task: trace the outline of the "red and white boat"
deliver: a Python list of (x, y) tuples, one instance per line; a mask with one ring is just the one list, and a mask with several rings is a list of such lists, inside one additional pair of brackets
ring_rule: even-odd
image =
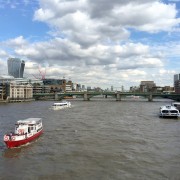
[(4, 137), (4, 141), (7, 147), (10, 148), (18, 147), (22, 145), (24, 145), (34, 140), (40, 136), (43, 132), (42, 119), (40, 118), (27, 118), (29, 119), (22, 120), (18, 120), (16, 124), (15, 125), (15, 129), (14, 133), (5, 134)]

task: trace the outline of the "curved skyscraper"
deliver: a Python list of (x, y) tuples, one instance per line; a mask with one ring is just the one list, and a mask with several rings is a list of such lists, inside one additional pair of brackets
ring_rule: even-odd
[(14, 77), (15, 78), (23, 78), (24, 69), (25, 65), (25, 61), (23, 60), (18, 59), (20, 58), (9, 58), (7, 62), (8, 66), (8, 74)]

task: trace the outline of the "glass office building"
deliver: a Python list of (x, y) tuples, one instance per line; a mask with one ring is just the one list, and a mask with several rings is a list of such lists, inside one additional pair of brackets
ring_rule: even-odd
[(18, 58), (9, 58), (7, 62), (8, 66), (8, 74), (14, 77), (15, 78), (23, 78), (24, 69), (25, 65), (25, 61), (21, 60)]

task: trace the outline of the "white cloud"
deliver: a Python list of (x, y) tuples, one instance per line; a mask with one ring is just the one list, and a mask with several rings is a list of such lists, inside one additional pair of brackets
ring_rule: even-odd
[[(85, 49), (79, 45), (65, 39), (56, 38), (52, 40), (44, 42), (32, 43), (22, 47), (18, 45), (15, 51), (19, 57), (26, 57), (32, 63), (27, 63), (25, 72), (28, 74), (38, 74), (38, 68), (33, 64), (47, 65), (46, 71), (47, 77), (70, 77), (75, 79), (75, 81), (80, 82), (85, 84), (90, 83), (94, 84), (94, 86), (100, 85), (102, 83), (110, 84), (111, 82), (118, 83), (117, 79), (119, 79), (119, 83), (124, 83), (128, 80), (129, 84), (132, 80), (137, 83), (137, 79), (146, 79), (146, 73), (149, 68), (153, 68), (162, 67), (163, 63), (161, 59), (151, 54), (150, 47), (146, 45), (139, 43), (135, 44), (133, 43), (129, 43), (122, 45), (115, 45), (115, 46), (99, 44), (95, 44), (95, 45)], [(134, 77), (133, 79), (130, 77)]]
[(180, 2), (180, 0), (169, 0), (169, 2)]
[(0, 57), (7, 57), (8, 55), (9, 54), (5, 51), (0, 49)]
[[(100, 1), (76, 0), (74, 1), (62, 1), (45, 0), (41, 1), (41, 8), (35, 12), (34, 19), (45, 22), (51, 26), (55, 27), (66, 34), (66, 33), (73, 32), (74, 35), (78, 31), (84, 31), (88, 30), (85, 35), (96, 33), (98, 29), (107, 29), (98, 35), (102, 35), (104, 33), (108, 36), (113, 39), (114, 35), (123, 31), (123, 27), (129, 27), (137, 29), (143, 31), (151, 32), (166, 31), (170, 31), (180, 23), (180, 19), (176, 18), (177, 12), (175, 4), (164, 4), (163, 2), (155, 1), (122, 1), (118, 0), (110, 1), (104, 1), (103, 3)], [(113, 32), (111, 35), (112, 29), (106, 27), (113, 27)]]
[[(132, 39), (134, 31), (153, 35), (162, 32), (177, 32), (180, 21), (177, 17), (178, 12), (174, 3), (166, 4), (162, 1), (154, 0), (103, 0), (103, 2), (98, 0), (73, 0), (69, 1), (63, 0), (40, 0), (40, 7), (34, 12), (34, 21), (40, 21), (49, 25), (51, 36), (51, 40), (31, 42), (22, 36), (11, 39), (4, 42), (7, 48), (13, 48), (14, 54), (26, 60), (26, 67), (25, 71), (30, 74), (34, 72), (38, 73), (38, 68), (34, 64), (45, 65), (47, 70), (47, 76), (69, 77), (74, 78), (75, 82), (86, 83), (92, 83), (92, 85), (114, 84), (121, 85), (125, 84), (134, 85), (143, 80), (158, 80), (163, 84), (164, 80), (156, 79), (155, 76), (160, 77), (163, 71), (167, 72), (166, 69), (168, 61), (168, 56), (175, 56), (179, 57), (179, 43), (159, 44), (147, 42), (144, 44)], [(6, 56), (6, 51), (0, 51), (0, 56)], [(176, 71), (168, 70), (172, 73), (166, 73), (170, 78), (173, 75), (171, 74)], [(31, 1), (24, 0), (24, 4), (30, 4)], [(175, 47), (172, 51), (172, 53), (167, 50), (171, 47)]]
[(20, 36), (14, 39), (11, 39), (5, 42), (8, 46), (15, 47), (15, 48), (18, 47), (22, 47), (27, 45), (27, 41), (22, 37), (24, 36)]
[[(176, 17), (177, 11), (174, 4), (170, 5), (172, 4), (167, 5), (160, 2), (148, 2), (150, 3), (139, 4), (133, 3), (122, 6), (116, 7), (113, 12), (113, 16), (111, 24), (117, 22), (125, 26), (134, 28), (143, 31), (151, 32), (166, 31), (170, 31), (171, 29), (179, 24), (180, 20), (179, 17), (177, 20)], [(117, 18), (119, 17), (124, 17), (122, 18)]]
[(4, 60), (0, 58), (0, 74), (2, 75), (3, 74), (7, 74), (7, 62), (4, 61)]
[[(53, 64), (59, 65), (58, 64), (79, 66), (82, 65), (106, 65), (117, 64), (119, 67), (127, 69), (137, 68), (154, 67), (162, 66), (163, 64), (158, 56), (152, 55), (149, 47), (140, 43), (134, 44), (136, 43), (129, 43), (122, 45), (116, 45), (114, 46), (110, 45), (96, 44), (88, 48), (82, 48), (81, 46), (66, 39), (57, 38), (52, 40), (44, 42), (40, 42), (32, 44), (28, 44), (26, 41), (26, 46), (22, 46), (18, 43), (15, 49), (16, 54), (20, 56), (25, 56), (29, 59), (40, 63), (40, 62), (44, 63), (48, 62), (50, 66), (55, 65)], [(26, 40), (22, 40), (23, 43)], [(14, 42), (13, 40), (10, 41)]]
[(169, 74), (173, 75), (177, 73), (176, 72), (175, 70), (171, 70), (161, 69), (159, 71), (160, 75), (165, 76), (163, 75)]

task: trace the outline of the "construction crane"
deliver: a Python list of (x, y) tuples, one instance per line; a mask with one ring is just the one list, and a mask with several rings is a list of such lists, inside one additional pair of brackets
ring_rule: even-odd
[(42, 80), (45, 79), (46, 73), (46, 67), (43, 73), (42, 70), (39, 64), (38, 69)]
[(41, 68), (41, 66), (35, 63), (34, 65), (33, 63), (33, 67), (35, 67), (32, 69), (37, 69), (36, 73), (24, 73), (24, 75), (26, 75), (28, 77), (32, 76), (36, 79), (41, 79), (41, 80), (45, 79), (46, 73), (46, 66), (45, 68)]

